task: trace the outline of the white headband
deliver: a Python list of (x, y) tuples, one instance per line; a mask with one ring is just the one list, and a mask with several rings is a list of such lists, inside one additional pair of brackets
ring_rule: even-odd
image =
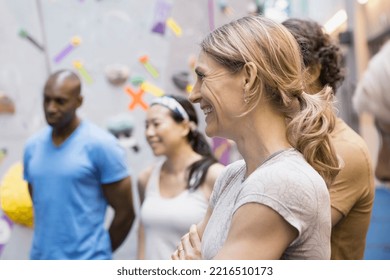
[(183, 119), (189, 121), (189, 117), (187, 113), (180, 103), (178, 101), (171, 97), (167, 96), (163, 96), (153, 100), (150, 105), (152, 105), (151, 106), (156, 104), (161, 105), (168, 108), (170, 110), (174, 112), (179, 114)]

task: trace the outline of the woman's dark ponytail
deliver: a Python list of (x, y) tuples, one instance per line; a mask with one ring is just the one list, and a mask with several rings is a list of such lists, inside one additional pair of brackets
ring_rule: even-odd
[[(184, 97), (175, 95), (171, 95), (170, 97), (174, 98), (183, 108), (187, 113), (189, 117), (189, 121), (194, 123), (194, 125), (187, 136), (189, 142), (195, 152), (203, 156), (203, 158), (195, 162), (188, 167), (188, 173), (187, 188), (192, 191), (196, 190), (198, 187), (204, 183), (209, 167), (214, 164), (218, 162), (214, 156), (212, 151), (206, 139), (203, 134), (199, 132), (197, 128), (198, 120), (194, 106), (190, 103), (188, 99)], [(172, 116), (175, 121), (179, 123), (184, 120), (181, 116), (172, 112)]]

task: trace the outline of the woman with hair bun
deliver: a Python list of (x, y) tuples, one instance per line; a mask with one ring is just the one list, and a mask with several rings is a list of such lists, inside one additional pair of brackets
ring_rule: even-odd
[[(374, 176), (368, 148), (364, 140), (340, 118), (336, 118), (335, 130), (331, 133), (331, 140), (339, 157), (343, 162), (343, 167), (330, 187), (332, 228), (331, 241), (331, 259), (363, 259), (366, 241), (366, 236), (368, 231), (374, 199)], [(306, 74), (306, 91), (313, 95), (326, 85), (331, 86), (335, 94), (344, 77), (342, 63), (342, 55), (340, 49), (318, 23), (314, 21), (291, 18), (282, 23), (292, 34), (296, 38), (301, 50)]]

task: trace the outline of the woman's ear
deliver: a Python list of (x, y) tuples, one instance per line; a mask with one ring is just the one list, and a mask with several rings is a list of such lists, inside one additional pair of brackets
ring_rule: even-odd
[(182, 133), (181, 133), (183, 137), (188, 137), (186, 136), (190, 133), (191, 129), (191, 122), (187, 121), (182, 121), (184, 122), (181, 122), (182, 129)]
[(244, 69), (243, 67), (245, 81), (244, 82), (244, 86), (246, 89), (250, 89), (254, 85), (257, 75), (257, 68), (254, 62), (247, 62), (246, 64), (245, 62)]

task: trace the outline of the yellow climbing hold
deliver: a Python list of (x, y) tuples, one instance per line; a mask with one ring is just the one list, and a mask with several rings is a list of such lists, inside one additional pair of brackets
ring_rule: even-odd
[(26, 226), (32, 227), (34, 219), (33, 212), (33, 207), (31, 198), (29, 194), (27, 182), (23, 178), (23, 165), (19, 162), (10, 167), (4, 176), (1, 182), (0, 187), (0, 204), (2, 211), (14, 222)]

